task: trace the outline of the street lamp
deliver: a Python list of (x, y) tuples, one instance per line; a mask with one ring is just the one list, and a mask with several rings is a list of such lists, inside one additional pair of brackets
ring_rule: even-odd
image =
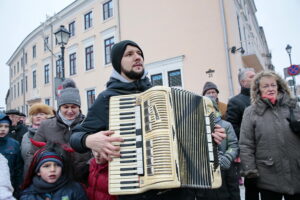
[(65, 45), (67, 44), (70, 37), (70, 33), (62, 24), (59, 29), (54, 33), (58, 44), (61, 45), (61, 73), (60, 78), (64, 78), (65, 77), (64, 68), (64, 53)]
[[(292, 46), (291, 46), (288, 44), (285, 49), (286, 49), (287, 53), (288, 53), (290, 62), (290, 66), (292, 66), (291, 54)], [(296, 90), (296, 84), (295, 75), (292, 75), (293, 82), (294, 92), (295, 97), (297, 97)]]

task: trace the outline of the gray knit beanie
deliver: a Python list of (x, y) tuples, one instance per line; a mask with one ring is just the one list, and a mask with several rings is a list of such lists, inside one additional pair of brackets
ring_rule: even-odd
[(58, 105), (58, 107), (59, 109), (61, 105), (68, 104), (74, 104), (79, 106), (80, 108), (81, 106), (81, 101), (79, 91), (76, 87), (76, 86), (75, 82), (71, 79), (65, 79), (62, 84), (63, 88), (60, 93), (60, 96), (57, 101)]
[(212, 82), (206, 82), (203, 88), (202, 96), (203, 95), (204, 96), (207, 91), (207, 90), (211, 89), (215, 89), (218, 94), (219, 92), (219, 91), (216, 85)]

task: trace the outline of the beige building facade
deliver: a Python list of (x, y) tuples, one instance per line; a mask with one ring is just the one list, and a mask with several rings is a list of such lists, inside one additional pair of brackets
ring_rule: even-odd
[[(104, 90), (112, 70), (110, 59), (110, 50), (114, 43), (127, 39), (137, 42), (144, 51), (146, 68), (153, 85), (162, 85), (183, 88), (201, 95), (205, 81), (213, 81), (220, 89), (220, 101), (227, 102), (230, 97), (238, 93), (240, 89), (237, 78), (239, 69), (245, 67), (252, 67), (257, 71), (272, 69), (271, 57), (262, 28), (258, 23), (255, 16), (256, 8), (253, 0), (212, 0), (208, 1), (188, 0), (184, 1), (178, 0), (151, 1), (143, 0), (77, 0), (55, 15), (49, 18), (26, 37), (6, 63), (10, 69), (10, 87), (7, 97), (7, 109), (17, 109), (27, 114), (30, 106), (36, 102), (46, 103), (56, 108), (55, 94), (57, 90), (56, 80), (64, 74), (64, 78), (72, 78), (76, 83), (80, 91), (83, 113), (85, 114), (97, 95)], [(54, 34), (61, 25), (65, 26), (72, 35), (65, 47), (64, 55), (65, 61), (64, 70), (62, 70), (60, 57), (61, 53), (60, 45), (56, 44)]]

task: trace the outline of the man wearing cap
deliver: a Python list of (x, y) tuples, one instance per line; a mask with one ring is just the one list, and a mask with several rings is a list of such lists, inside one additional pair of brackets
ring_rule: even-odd
[(206, 82), (204, 85), (202, 94), (203, 96), (207, 96), (215, 100), (218, 106), (219, 110), (221, 114), (222, 119), (225, 119), (227, 109), (227, 105), (224, 103), (219, 101), (218, 97), (219, 91), (216, 85), (212, 82)]
[(12, 121), (9, 132), (9, 136), (13, 138), (19, 142), (21, 145), (21, 143), (23, 136), (28, 130), (27, 126), (25, 125), (21, 119), (21, 113), (17, 110), (13, 109), (6, 111), (6, 114), (10, 119)]
[[(99, 153), (104, 158), (107, 160), (111, 160), (111, 156), (120, 156), (119, 147), (112, 145), (112, 142), (121, 142), (124, 140), (119, 137), (109, 137), (114, 131), (104, 131), (109, 129), (109, 117), (109, 100), (111, 96), (130, 94), (134, 94), (143, 92), (151, 87), (151, 84), (144, 69), (144, 55), (142, 49), (135, 42), (128, 40), (124, 40), (114, 45), (111, 52), (111, 58), (113, 67), (113, 71), (109, 81), (107, 83), (107, 89), (101, 93), (100, 93), (95, 102), (90, 109), (85, 120), (73, 130), (73, 134), (71, 137), (70, 143), (73, 148), (79, 152), (86, 152), (89, 148)], [(119, 199), (164, 199), (168, 192), (161, 196), (161, 190), (152, 190), (141, 194), (133, 195), (125, 195), (119, 196)], [(219, 143), (225, 136), (224, 129), (218, 126), (213, 134), (215, 138), (215, 141)]]

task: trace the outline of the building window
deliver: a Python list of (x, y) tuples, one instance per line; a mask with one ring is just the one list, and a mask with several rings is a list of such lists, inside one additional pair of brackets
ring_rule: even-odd
[(49, 83), (49, 75), (50, 77), (49, 70), (49, 64), (48, 64), (44, 66), (44, 82), (45, 84)]
[(13, 72), (14, 71), (13, 73), (15, 76), (16, 72), (16, 66), (14, 64), (14, 68)]
[(28, 78), (29, 77), (25, 76), (25, 92), (29, 91), (28, 90)]
[(33, 88), (36, 88), (36, 71), (35, 69), (32, 73), (32, 78)]
[(20, 83), (18, 81), (17, 86), (17, 94), (19, 97), (20, 93)]
[(32, 55), (34, 59), (36, 56), (36, 46), (35, 44), (32, 48)]
[(27, 64), (27, 53), (25, 53), (25, 59), (24, 57), (25, 61), (25, 64)]
[(175, 86), (179, 87), (177, 86), (181, 87), (182, 86), (181, 77), (181, 71), (179, 70), (175, 70), (173, 71), (169, 71), (168, 73), (168, 77), (169, 87), (177, 87)]
[(47, 51), (48, 50), (49, 38), (50, 37), (45, 37), (44, 40), (44, 51)]
[(103, 20), (105, 20), (113, 16), (113, 5), (112, 0), (110, 0), (103, 4)]
[(17, 73), (19, 73), (19, 62), (17, 62)]
[(162, 85), (163, 85), (163, 78), (161, 73), (159, 74), (157, 74), (151, 75), (151, 81), (153, 86)]
[(46, 105), (50, 106), (50, 99), (48, 98), (46, 99), (44, 100), (46, 101), (44, 101)]
[(70, 75), (72, 75), (76, 74), (76, 53), (73, 53), (69, 55), (70, 70)]
[(114, 45), (114, 37), (110, 37), (112, 38), (105, 39), (104, 43), (105, 47), (105, 64), (107, 64), (111, 63), (111, 58), (110, 58), (112, 46)]
[(87, 105), (89, 109), (94, 102), (95, 100), (95, 90), (94, 89), (92, 90), (88, 90), (87, 93)]
[(85, 29), (87, 29), (91, 27), (92, 27), (92, 11), (90, 11), (90, 12), (84, 15), (84, 25)]
[(16, 85), (14, 85), (14, 96), (13, 94), (15, 100), (16, 96)]
[(21, 79), (21, 94), (25, 93), (24, 92), (24, 79)]
[(65, 78), (62, 76), (64, 76), (62, 72), (62, 65), (61, 61), (62, 63), (61, 58), (60, 56), (59, 58), (56, 62), (56, 77), (61, 78)]
[(75, 36), (75, 21), (74, 21), (70, 23), (69, 26), (70, 37)]
[(86, 65), (86, 70), (89, 70), (94, 68), (93, 53), (93, 46), (90, 46), (85, 49)]

